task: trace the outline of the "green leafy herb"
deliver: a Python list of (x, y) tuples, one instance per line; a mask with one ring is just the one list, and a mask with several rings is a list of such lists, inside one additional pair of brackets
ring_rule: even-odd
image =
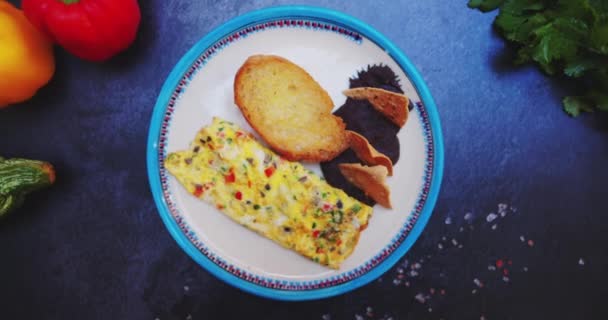
[(573, 117), (583, 112), (592, 112), (596, 110), (608, 111), (608, 0), (470, 0), (467, 6), (486, 12), (500, 9), (499, 13), (493, 24), (498, 32), (517, 47), (517, 56), (514, 62), (519, 64), (535, 62), (546, 74), (571, 78), (585, 88), (581, 95), (568, 97), (563, 100), (564, 110)]
[(342, 221), (343, 216), (343, 212), (341, 211), (334, 211), (332, 215), (332, 219), (334, 223), (341, 223)]

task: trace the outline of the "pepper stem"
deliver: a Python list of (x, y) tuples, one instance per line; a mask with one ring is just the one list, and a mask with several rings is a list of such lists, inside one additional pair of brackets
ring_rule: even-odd
[(61, 0), (64, 4), (69, 5), (78, 3), (81, 0)]

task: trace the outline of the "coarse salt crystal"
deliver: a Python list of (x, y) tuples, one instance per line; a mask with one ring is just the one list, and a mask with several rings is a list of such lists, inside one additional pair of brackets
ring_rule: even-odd
[(497, 218), (497, 215), (494, 213), (492, 212), (487, 215), (486, 220), (488, 223), (491, 222)]
[(454, 246), (457, 246), (458, 244), (457, 240), (454, 238), (453, 237), (451, 241)]
[(419, 275), (419, 273), (417, 271), (413, 270), (410, 271), (410, 276), (413, 277), (415, 277)]
[(445, 220), (445, 224), (448, 225), (450, 225), (452, 222), (451, 218), (449, 217), (448, 216)]
[(459, 232), (463, 232), (464, 231), (464, 227), (460, 227), (459, 230)]
[(401, 284), (401, 280), (399, 279), (394, 279), (393, 281), (393, 285), (397, 286), (397, 285)]
[(443, 249), (443, 245), (440, 243), (438, 243), (438, 247), (440, 250)]
[(464, 215), (464, 219), (467, 220), (471, 220), (473, 216), (472, 217), (472, 213), (468, 212)]
[(355, 320), (364, 320), (364, 317), (358, 314), (355, 315)]
[(509, 277), (505, 276), (503, 276), (502, 279), (504, 282), (509, 282), (510, 281)]
[(497, 270), (495, 269), (497, 268), (493, 265), (488, 265), (488, 270), (493, 271)]
[(491, 227), (492, 230), (496, 230), (497, 226), (497, 224), (493, 224)]
[(421, 264), (419, 263), (415, 263), (414, 265), (413, 263), (413, 268), (416, 269), (421, 269)]
[(426, 302), (426, 298), (425, 297), (422, 293), (418, 293), (415, 297), (416, 301), (418, 301), (420, 303), (424, 303)]
[(480, 288), (483, 287), (483, 283), (478, 279), (476, 277), (473, 281), (475, 285), (476, 285)]
[(525, 242), (525, 238), (522, 234), (519, 238), (521, 242)]
[(322, 314), (322, 319), (325, 320), (331, 320), (331, 315), (329, 314), (324, 314), (323, 316)]
[(585, 265), (585, 260), (584, 262), (583, 258), (580, 258), (578, 262), (578, 264), (582, 266)]

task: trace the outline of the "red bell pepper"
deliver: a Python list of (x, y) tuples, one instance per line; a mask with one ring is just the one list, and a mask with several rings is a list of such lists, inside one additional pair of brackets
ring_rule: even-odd
[(141, 13), (137, 0), (22, 0), (22, 8), (25, 14), (31, 22), (67, 51), (83, 59), (91, 61), (104, 61), (129, 47), (135, 39), (141, 18)]

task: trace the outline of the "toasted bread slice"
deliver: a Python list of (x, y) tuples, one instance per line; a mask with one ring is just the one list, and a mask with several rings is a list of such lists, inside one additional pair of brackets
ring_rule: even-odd
[(408, 118), (409, 112), (409, 100), (405, 95), (373, 87), (362, 87), (360, 88), (354, 88), (343, 91), (344, 95), (350, 98), (360, 100), (368, 100), (373, 107), (380, 112), (393, 123), (400, 127), (404, 126)]
[(393, 208), (390, 199), (390, 190), (386, 182), (388, 171), (385, 166), (379, 165), (369, 167), (356, 163), (343, 163), (339, 165), (339, 169), (345, 178), (354, 185), (365, 192), (366, 195), (370, 197), (379, 204), (387, 208)]
[(301, 160), (318, 162), (331, 160), (348, 148), (348, 139), (342, 119), (331, 114), (333, 103), (326, 91), (302, 68), (281, 57), (269, 55), (255, 55), (248, 58), (237, 72), (234, 83), (234, 92), (235, 102), (249, 123), (272, 148), (287, 159), (294, 161)]
[(347, 130), (349, 137), (350, 148), (354, 151), (358, 158), (363, 161), (367, 165), (373, 166), (376, 165), (381, 165), (386, 167), (388, 171), (388, 175), (391, 176), (393, 175), (393, 167), (391, 159), (384, 154), (381, 153), (374, 148), (365, 137), (353, 131)]

